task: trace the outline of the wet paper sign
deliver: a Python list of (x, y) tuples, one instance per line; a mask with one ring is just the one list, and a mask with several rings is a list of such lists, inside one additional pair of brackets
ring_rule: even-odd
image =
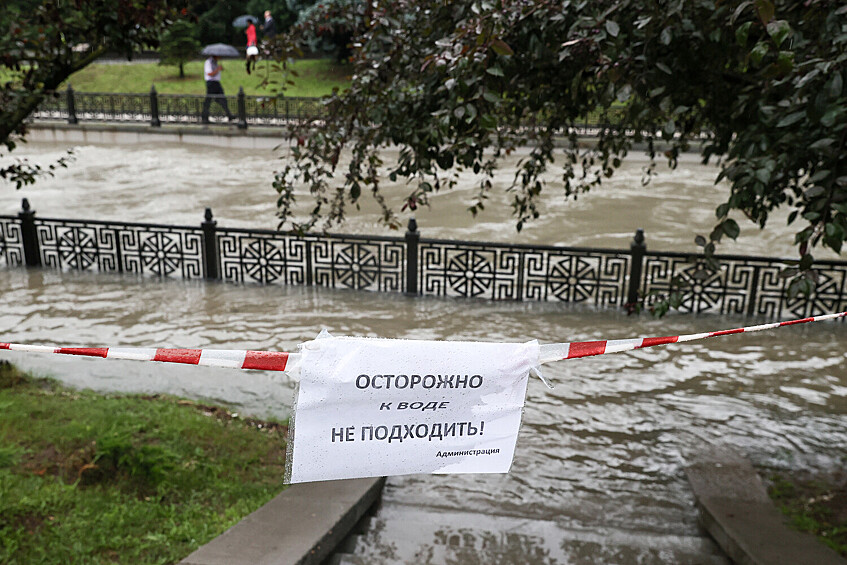
[(302, 350), (301, 378), (297, 395), (287, 481), (292, 483), (338, 479), (425, 473), (508, 473), (513, 458), (530, 370), (538, 365), (540, 347), (535, 341), (522, 344), (507, 344), (329, 337), (305, 343)]

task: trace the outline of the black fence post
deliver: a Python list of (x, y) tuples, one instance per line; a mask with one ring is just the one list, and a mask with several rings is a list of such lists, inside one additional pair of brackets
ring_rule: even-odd
[(411, 217), (408, 224), (408, 228), (405, 235), (406, 245), (406, 289), (405, 294), (408, 296), (414, 296), (418, 295), (418, 250), (420, 238), (420, 233), (417, 229), (417, 224), (415, 218)]
[(237, 125), (238, 129), (247, 129), (246, 112), (246, 101), (244, 92), (243, 87), (239, 87), (239, 90), (237, 100), (238, 118)]
[(305, 239), (305, 246), (306, 274), (305, 284), (308, 286), (312, 286), (314, 282), (313, 266), (312, 253), (312, 241), (309, 239)]
[(205, 208), (205, 220), (201, 225), (203, 232), (203, 248), (205, 268), (205, 278), (211, 280), (216, 280), (220, 278), (217, 255), (216, 226), (217, 222), (213, 220), (213, 215), (210, 208)]
[(159, 118), (158, 101), (158, 97), (155, 85), (151, 85), (150, 96), (151, 124), (152, 127), (161, 127), (161, 123)]
[(77, 124), (78, 122), (75, 109), (75, 100), (74, 91), (69, 83), (67, 90), (66, 96), (67, 96), (68, 120), (68, 124)]
[(17, 214), (21, 222), (21, 232), (25, 262), (26, 266), (40, 266), (41, 262), (40, 251), (36, 229), (34, 220), (35, 216), (35, 210), (30, 210), (30, 204), (27, 198), (23, 198), (22, 203), (22, 211)]
[(627, 304), (633, 305), (637, 303), (639, 290), (642, 281), (643, 261), (646, 250), (646, 246), (644, 232), (643, 228), (638, 228), (630, 245), (631, 255), (631, 261), (627, 299)]

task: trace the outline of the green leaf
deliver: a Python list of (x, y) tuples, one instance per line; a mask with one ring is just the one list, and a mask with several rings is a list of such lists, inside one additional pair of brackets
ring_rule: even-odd
[(723, 222), (722, 227), (723, 232), (729, 237), (734, 240), (737, 238), (740, 233), (740, 229), (738, 225), (733, 219), (728, 219)]
[(487, 101), (492, 103), (496, 103), (500, 102), (500, 97), (490, 91), (485, 91), (483, 95), (483, 98)]
[(766, 28), (768, 33), (774, 41), (777, 47), (780, 47), (791, 32), (791, 28), (788, 22), (784, 20), (774, 20), (767, 23)]
[(436, 161), (440, 167), (444, 170), (448, 170), (452, 168), (454, 163), (454, 156), (452, 152), (443, 152), (438, 154)]
[(750, 58), (754, 65), (759, 65), (764, 57), (767, 53), (769, 49), (768, 44), (763, 42), (758, 42), (753, 48), (750, 52)]
[[(823, 169), (815, 172), (808, 180), (809, 183), (815, 183), (828, 178), (831, 174), (831, 171), (827, 169)], [(823, 192), (823, 188), (818, 186), (817, 187), (813, 187), (806, 191), (807, 198), (815, 197)]]
[(746, 47), (747, 40), (749, 35), (749, 31), (752, 24), (752, 22), (744, 22), (736, 31), (736, 40), (738, 44), (742, 47)]
[(820, 123), (826, 127), (832, 127), (845, 112), (845, 107), (832, 107), (820, 118)]
[(749, 0), (740, 3), (733, 12), (729, 22), (733, 23), (737, 20), (745, 9), (750, 6), (753, 2)]
[(841, 94), (843, 87), (843, 81), (842, 76), (840, 72), (835, 71), (832, 76), (827, 83), (825, 88), (827, 92), (828, 97), (834, 100), (841, 96)]
[(486, 129), (494, 129), (497, 125), (497, 121), (495, 117), (490, 114), (486, 113), (481, 115), (479, 121), (481, 126)]
[(673, 38), (673, 33), (671, 27), (665, 27), (662, 31), (660, 35), (660, 42), (664, 45), (669, 45)]
[(806, 117), (806, 113), (804, 109), (803, 111), (795, 112), (784, 117), (776, 124), (777, 128), (787, 127), (796, 123), (802, 120)]
[(788, 293), (790, 298), (797, 298), (801, 293), (808, 298), (813, 290), (811, 282), (805, 278), (800, 277), (793, 279), (789, 286)]
[(502, 77), (504, 76), (504, 72), (503, 71), (500, 67), (495, 65), (496, 66), (488, 67), (486, 70), (487, 73), (494, 76)]
[(605, 24), (605, 28), (608, 33), (613, 37), (617, 37), (620, 31), (620, 27), (615, 21), (611, 20), (607, 20)]
[(795, 234), (795, 244), (798, 244), (806, 242), (809, 240), (812, 234), (812, 228), (808, 227)]
[(793, 69), (794, 65), (794, 53), (790, 51), (780, 51), (777, 58), (776, 65), (780, 73), (785, 74), (789, 72)]
[(843, 240), (844, 236), (844, 233), (841, 227), (834, 223), (828, 223), (825, 227), (825, 232), (827, 237), (834, 240)]
[(801, 259), (799, 265), (799, 270), (808, 270), (813, 265), (814, 259), (811, 254), (805, 254)]
[(823, 138), (811, 144), (808, 148), (814, 150), (822, 149), (827, 148), (835, 144), (836, 140), (832, 138)]
[(756, 0), (755, 3), (756, 7), (759, 17), (763, 24), (767, 24), (773, 20), (775, 12), (775, 8), (773, 3), (769, 0)]
[(657, 62), (655, 66), (665, 73), (669, 75), (672, 75), (673, 73), (669, 67), (665, 64), (661, 62)]
[(509, 56), (514, 55), (513, 49), (505, 42), (499, 38), (492, 41), (491, 46), (492, 50), (499, 55), (504, 56)]
[(795, 299), (799, 295), (800, 289), (800, 279), (795, 279), (790, 282), (788, 289), (788, 298)]
[(663, 316), (669, 311), (670, 305), (667, 301), (661, 301), (653, 304), (651, 312), (654, 317), (659, 318)]

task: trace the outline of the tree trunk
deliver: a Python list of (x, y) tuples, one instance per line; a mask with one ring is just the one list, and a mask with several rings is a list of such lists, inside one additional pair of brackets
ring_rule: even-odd
[(180, 61), (179, 64), (179, 77), (180, 79), (184, 79), (185, 77), (183, 65), (183, 62)]
[[(0, 109), (0, 144), (6, 145), (6, 149), (11, 150), (7, 144), (16, 133), (22, 138), (26, 128), (24, 123), (31, 113), (41, 104), (45, 97), (52, 94), (58, 86), (72, 74), (88, 65), (100, 56), (107, 50), (106, 46), (101, 46), (71, 64), (56, 64), (45, 67), (44, 73), (37, 73), (29, 78), (27, 84), (12, 90), (17, 97), (9, 107)], [(55, 61), (61, 61), (61, 55), (65, 55), (69, 61), (73, 57), (63, 53), (55, 57)], [(40, 88), (35, 86), (40, 83)]]

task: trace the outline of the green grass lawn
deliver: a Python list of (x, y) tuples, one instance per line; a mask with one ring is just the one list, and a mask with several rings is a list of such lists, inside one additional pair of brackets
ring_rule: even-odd
[(842, 472), (840, 480), (829, 478), (802, 478), (773, 474), (770, 478), (769, 494), (774, 502), (789, 519), (792, 526), (797, 530), (811, 533), (842, 556), (847, 558), (847, 482)]
[(283, 488), (286, 425), (243, 419), (223, 409), (165, 396), (105, 395), (68, 389), (52, 381), (24, 376), (8, 363), (0, 362), (0, 564), (110, 563), (143, 564), (177, 562), (271, 499)]
[[(148, 92), (153, 84), (160, 94), (205, 94), (205, 85), (203, 77), (203, 61), (192, 61), (185, 65), (185, 78), (180, 80), (178, 68), (173, 66), (162, 66), (155, 63), (111, 64), (94, 63), (71, 76), (68, 82), (78, 91), (91, 92), (125, 92), (129, 93)], [(286, 96), (307, 97), (318, 97), (331, 93), (333, 88), (345, 88), (349, 83), (349, 68), (330, 59), (311, 59), (294, 62), (293, 68), (298, 76), (289, 77), (295, 84), (288, 85), (285, 92)], [(245, 62), (241, 59), (223, 59), (222, 84), (227, 95), (236, 95), (240, 86), (249, 95), (264, 95), (272, 93), (268, 87), (261, 87), (262, 80), (267, 79), (270, 87), (279, 87), (282, 79), (280, 71), (273, 71), (273, 62), (259, 61), (251, 76), (246, 73)]]

